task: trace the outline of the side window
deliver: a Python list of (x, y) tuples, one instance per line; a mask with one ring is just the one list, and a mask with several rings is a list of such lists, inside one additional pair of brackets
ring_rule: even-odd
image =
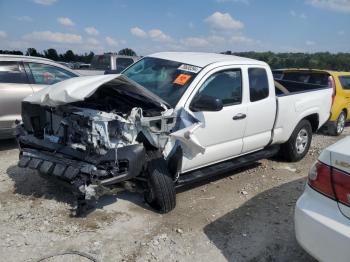
[(267, 74), (265, 69), (261, 68), (250, 68), (248, 69), (249, 81), (250, 97), (250, 101), (253, 102), (261, 100), (269, 96), (269, 87)]
[(242, 99), (242, 78), (240, 69), (234, 69), (230, 70), (227, 70), (215, 73), (208, 78), (201, 87), (199, 91), (199, 94), (213, 97), (218, 98), (222, 100), (224, 106), (227, 106), (241, 103)]
[(133, 59), (129, 58), (116, 58), (116, 67), (117, 67), (116, 69), (118, 73), (119, 73), (125, 69), (130, 65), (134, 63)]
[(23, 68), (20, 64), (20, 63), (12, 61), (0, 61), (0, 83), (15, 83), (24, 84), (28, 83), (28, 79), (26, 74)]
[(346, 90), (350, 90), (350, 76), (340, 76), (339, 79), (341, 83), (343, 89)]
[(76, 75), (66, 70), (51, 65), (36, 63), (28, 63), (28, 65), (32, 74), (35, 85), (36, 84), (50, 85), (73, 77), (76, 77)]

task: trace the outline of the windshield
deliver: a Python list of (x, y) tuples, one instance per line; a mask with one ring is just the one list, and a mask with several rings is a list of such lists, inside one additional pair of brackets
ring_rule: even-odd
[(202, 68), (173, 61), (156, 58), (146, 57), (136, 63), (128, 68), (122, 73), (127, 76), (127, 77), (141, 85), (161, 98), (171, 105), (173, 107), (175, 107), (181, 97), (195, 77)]

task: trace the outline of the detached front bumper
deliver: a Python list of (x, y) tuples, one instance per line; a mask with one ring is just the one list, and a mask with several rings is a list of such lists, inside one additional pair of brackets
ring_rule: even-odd
[[(37, 170), (48, 178), (52, 177), (60, 179), (67, 182), (83, 194), (86, 194), (89, 189), (107, 188), (113, 185), (119, 184), (125, 181), (132, 179), (141, 174), (146, 158), (145, 150), (142, 144), (136, 144), (109, 150), (105, 155), (92, 155), (55, 143), (38, 139), (30, 134), (25, 136), (20, 136), (18, 140), (20, 147), (20, 152), (18, 166), (26, 169), (26, 167)], [(111, 172), (110, 166), (118, 166), (117, 170), (115, 169)]]

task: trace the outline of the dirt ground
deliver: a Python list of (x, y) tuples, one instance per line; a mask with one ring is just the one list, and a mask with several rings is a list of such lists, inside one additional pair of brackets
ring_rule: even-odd
[[(217, 179), (183, 189), (177, 195), (177, 208), (170, 213), (163, 215), (157, 214), (147, 207), (140, 195), (129, 193), (104, 197), (99, 201), (97, 209), (83, 217), (78, 218), (69, 216), (74, 197), (57, 184), (39, 177), (33, 170), (17, 168), (18, 151), (14, 140), (0, 141), (0, 261), (37, 261), (44, 256), (72, 250), (88, 253), (100, 261), (290, 261), (315, 261), (299, 247), (294, 237), (293, 218), (294, 206), (304, 187), (308, 170), (323, 148), (350, 134), (349, 126), (341, 137), (332, 137), (319, 134), (314, 136), (310, 152), (300, 163), (287, 163), (274, 160), (263, 160), (246, 169), (224, 175)], [(77, 255), (67, 254), (43, 260), (46, 261), (90, 261)]]

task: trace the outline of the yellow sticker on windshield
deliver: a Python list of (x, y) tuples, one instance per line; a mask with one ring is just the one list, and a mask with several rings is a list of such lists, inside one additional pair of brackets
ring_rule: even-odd
[(191, 77), (191, 75), (183, 74), (179, 74), (176, 79), (175, 79), (173, 83), (179, 85), (180, 85), (182, 86), (186, 84)]

